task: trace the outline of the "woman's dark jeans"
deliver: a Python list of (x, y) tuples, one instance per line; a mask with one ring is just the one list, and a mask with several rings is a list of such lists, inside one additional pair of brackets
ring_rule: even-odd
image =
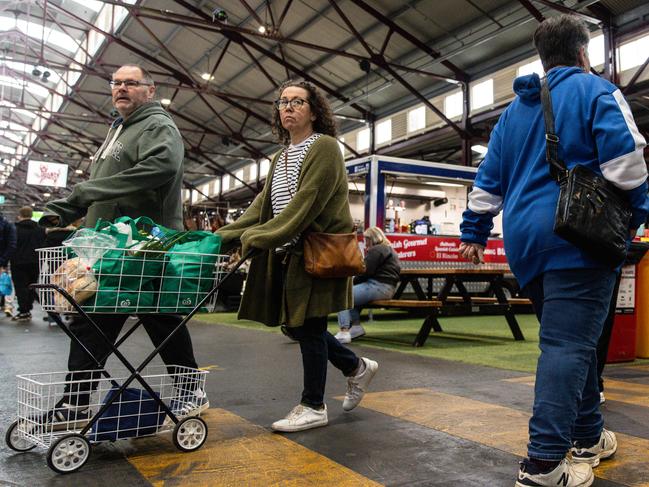
[(332, 334), (327, 331), (327, 317), (307, 318), (301, 327), (286, 327), (287, 333), (299, 342), (302, 355), (304, 374), (304, 388), (301, 401), (303, 405), (316, 409), (320, 408), (324, 403), (324, 397), (327, 369), (327, 361), (329, 361), (346, 376), (350, 376), (357, 368), (359, 364), (359, 358), (350, 350), (339, 343)]

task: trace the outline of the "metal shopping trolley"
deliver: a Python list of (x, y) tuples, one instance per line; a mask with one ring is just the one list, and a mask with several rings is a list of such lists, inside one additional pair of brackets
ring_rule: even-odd
[[(158, 366), (149, 364), (171, 338), (200, 310), (213, 310), (219, 285), (236, 271), (246, 258), (241, 259), (229, 272), (225, 271), (226, 255), (151, 251), (108, 248), (91, 265), (79, 257), (92, 249), (57, 247), (39, 249), (40, 281), (32, 287), (37, 291), (41, 305), (53, 321), (88, 354), (100, 369), (74, 373), (87, 373), (90, 379), (76, 380), (68, 371), (17, 375), (18, 397), (17, 420), (10, 425), (5, 436), (7, 445), (15, 451), (24, 452), (40, 446), (47, 449), (47, 465), (58, 473), (70, 473), (82, 467), (89, 458), (92, 443), (149, 436), (171, 431), (173, 442), (180, 451), (189, 452), (199, 449), (207, 439), (208, 428), (200, 413), (188, 412), (184, 406), (190, 393), (205, 393), (206, 371), (178, 366)], [(96, 313), (122, 313), (134, 315), (169, 313), (186, 315), (176, 328), (135, 368), (118, 349), (142, 323), (140, 318), (113, 344), (92, 317)], [(94, 327), (109, 351), (106, 357), (95, 357), (63, 321), (61, 314), (78, 314)], [(87, 413), (56, 418), (56, 404), (66, 390), (66, 394), (90, 394)], [(113, 353), (125, 370), (111, 374), (102, 364)], [(128, 388), (136, 382), (144, 389)], [(73, 283), (80, 279), (86, 280), (80, 286)]]

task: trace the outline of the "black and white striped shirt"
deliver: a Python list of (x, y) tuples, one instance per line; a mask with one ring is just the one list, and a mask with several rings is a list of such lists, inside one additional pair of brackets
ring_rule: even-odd
[[(288, 146), (288, 148), (283, 150), (278, 159), (276, 165), (273, 175), (271, 185), (271, 200), (273, 216), (279, 215), (287, 206), (296, 192), (302, 164), (307, 153), (310, 147), (322, 134), (315, 133), (298, 144)], [(299, 239), (299, 234), (290, 242), (286, 244), (281, 248), (276, 250), (281, 251), (285, 250), (292, 245)]]

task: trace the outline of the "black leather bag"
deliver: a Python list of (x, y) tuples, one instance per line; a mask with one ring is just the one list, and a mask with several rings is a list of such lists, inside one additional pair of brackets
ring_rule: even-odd
[(626, 256), (628, 235), (630, 230), (631, 210), (628, 200), (622, 192), (603, 177), (585, 166), (577, 165), (568, 171), (566, 164), (558, 156), (559, 137), (555, 133), (553, 113), (550, 92), (545, 78), (542, 83), (541, 93), (546, 133), (546, 158), (550, 166), (550, 173), (560, 186), (560, 193), (555, 215), (554, 233), (583, 250), (594, 258), (612, 267), (622, 264)]

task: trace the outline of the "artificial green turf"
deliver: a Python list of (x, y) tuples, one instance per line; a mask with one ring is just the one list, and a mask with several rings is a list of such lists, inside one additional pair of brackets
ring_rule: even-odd
[[(412, 343), (423, 321), (424, 317), (412, 317), (400, 311), (381, 311), (373, 312), (374, 320), (369, 323), (364, 315), (363, 325), (367, 333), (364, 337), (358, 339), (353, 342), (364, 346), (393, 350), (406, 353), (521, 371), (534, 371), (538, 354), (538, 323), (534, 315), (521, 315), (517, 316), (521, 328), (527, 340), (523, 342), (515, 342), (503, 316), (459, 317), (438, 318), (444, 331), (440, 333), (432, 333), (422, 348), (413, 348)], [(281, 333), (279, 328), (271, 328), (251, 321), (237, 320), (235, 313), (214, 313), (198, 316), (197, 320)], [(330, 318), (330, 331), (335, 334), (337, 330), (336, 322)]]
[[(518, 342), (514, 340), (504, 317), (499, 315), (489, 316), (443, 317), (438, 319), (444, 331), (439, 333), (433, 331), (422, 348), (413, 348), (412, 343), (423, 321), (424, 317), (413, 317), (400, 311), (374, 310), (374, 320), (369, 322), (364, 312), (362, 321), (367, 334), (353, 342), (357, 345), (386, 349), (405, 353), (526, 372), (534, 372), (539, 353), (538, 346), (538, 322), (534, 314), (522, 314), (516, 316), (526, 340)], [(237, 320), (235, 313), (214, 313), (199, 315), (196, 319), (206, 322), (217, 323), (280, 333), (279, 327), (268, 327), (251, 321)], [(329, 322), (329, 330), (335, 334), (338, 329), (335, 316), (331, 316)], [(634, 363), (649, 363), (649, 360), (638, 361)]]

